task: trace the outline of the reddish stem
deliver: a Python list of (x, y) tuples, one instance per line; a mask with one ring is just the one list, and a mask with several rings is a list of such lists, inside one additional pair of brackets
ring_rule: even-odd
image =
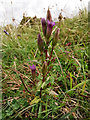
[(43, 75), (43, 80), (41, 81), (45, 82), (45, 75)]
[(47, 53), (47, 49), (44, 49), (45, 55), (46, 55), (45, 58), (46, 56), (46, 60), (47, 62), (47, 57), (48, 57)]
[(46, 51), (46, 63), (47, 61), (47, 49)]
[(51, 54), (49, 59), (51, 59), (53, 51), (53, 46), (52, 49)]
[(42, 88), (40, 88), (40, 99), (42, 96)]
[(48, 71), (45, 76), (47, 76), (52, 67), (53, 66), (50, 66)]

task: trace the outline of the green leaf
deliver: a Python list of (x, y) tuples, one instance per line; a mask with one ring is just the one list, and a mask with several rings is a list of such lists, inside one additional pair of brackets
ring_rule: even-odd
[(39, 81), (37, 85), (37, 90), (41, 90), (40, 89), (42, 85), (42, 81)]
[(85, 88), (86, 84), (86, 80), (82, 88), (82, 93), (83, 95)]
[(72, 78), (72, 74), (70, 72), (70, 89), (72, 89), (72, 85), (73, 79)]
[(38, 118), (42, 118), (42, 113), (41, 115), (42, 109), (42, 103), (40, 103), (39, 109)]
[(89, 80), (87, 80), (82, 82), (78, 84), (71, 89), (65, 92), (68, 93), (69, 93), (75, 89), (83, 85), (84, 84), (86, 83), (84, 82), (88, 83), (86, 82), (89, 82)]
[(16, 111), (19, 107), (18, 103), (14, 103), (16, 104), (12, 104), (13, 107)]
[(86, 83), (90, 81), (88, 80), (86, 80), (80, 83), (71, 89), (74, 89), (81, 86)]
[(10, 108), (9, 107), (6, 111), (6, 116), (9, 116), (13, 114), (13, 110)]
[(38, 97), (40, 96), (36, 96), (30, 103), (30, 105), (35, 104), (33, 103), (37, 103), (42, 99)]

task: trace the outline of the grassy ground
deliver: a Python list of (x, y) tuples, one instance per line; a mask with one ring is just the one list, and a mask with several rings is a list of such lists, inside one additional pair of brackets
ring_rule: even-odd
[[(2, 45), (2, 84), (3, 88), (2, 109), (2, 114), (3, 120), (12, 120), (16, 119), (16, 120), (20, 119), (25, 120), (37, 118), (40, 120), (40, 118), (51, 120), (53, 119), (58, 120), (62, 120), (67, 119), (65, 120), (84, 119), (89, 119), (89, 112), (90, 104), (89, 106), (90, 98), (90, 89), (89, 91), (90, 86), (88, 78), (88, 58), (89, 60), (88, 51), (88, 47), (89, 43), (88, 38), (88, 19), (87, 10), (80, 12), (80, 15), (75, 17), (71, 19), (66, 19), (55, 26), (60, 27), (60, 34), (58, 43), (53, 52), (53, 56), (57, 57), (52, 65), (53, 66), (47, 77), (44, 88), (42, 91), (42, 98), (39, 97), (40, 92), (40, 88), (42, 84), (42, 78), (41, 69), (42, 67), (40, 55), (37, 44), (37, 36), (40, 31), (42, 35), (41, 25), (35, 21), (35, 25), (28, 27), (22, 25), (17, 28), (12, 26), (7, 28), (9, 35), (7, 35), (2, 31), (6, 28), (0, 28), (1, 35)], [(32, 81), (30, 68), (28, 67), (33, 64), (37, 65), (36, 66), (36, 75), (37, 73), (36, 81)], [(26, 90), (22, 83), (23, 81), (30, 92)]]

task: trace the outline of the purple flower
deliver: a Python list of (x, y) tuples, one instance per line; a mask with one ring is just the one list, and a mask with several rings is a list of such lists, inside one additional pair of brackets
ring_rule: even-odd
[(30, 65), (30, 69), (33, 71), (37, 70), (36, 69), (36, 65), (35, 67), (34, 63), (31, 67)]
[(42, 51), (43, 53), (43, 49), (44, 43), (39, 33), (38, 36), (38, 47), (41, 53)]
[(51, 35), (53, 26), (55, 25), (55, 22), (50, 22), (48, 19), (47, 22), (47, 28), (46, 35), (48, 40)]
[(46, 22), (45, 18), (42, 18), (41, 20), (42, 28), (44, 36), (46, 36), (46, 29), (47, 25), (46, 27)]
[(10, 35), (9, 34), (5, 29), (4, 32), (6, 35)]
[(32, 78), (35, 79), (36, 75), (36, 67), (37, 66), (34, 65), (30, 66), (30, 67), (32, 74)]

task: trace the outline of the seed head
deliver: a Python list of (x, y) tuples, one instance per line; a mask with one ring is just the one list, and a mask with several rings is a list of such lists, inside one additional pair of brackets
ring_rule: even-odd
[(49, 8), (48, 7), (47, 14), (47, 21), (48, 19), (51, 23), (52, 19), (51, 13)]

